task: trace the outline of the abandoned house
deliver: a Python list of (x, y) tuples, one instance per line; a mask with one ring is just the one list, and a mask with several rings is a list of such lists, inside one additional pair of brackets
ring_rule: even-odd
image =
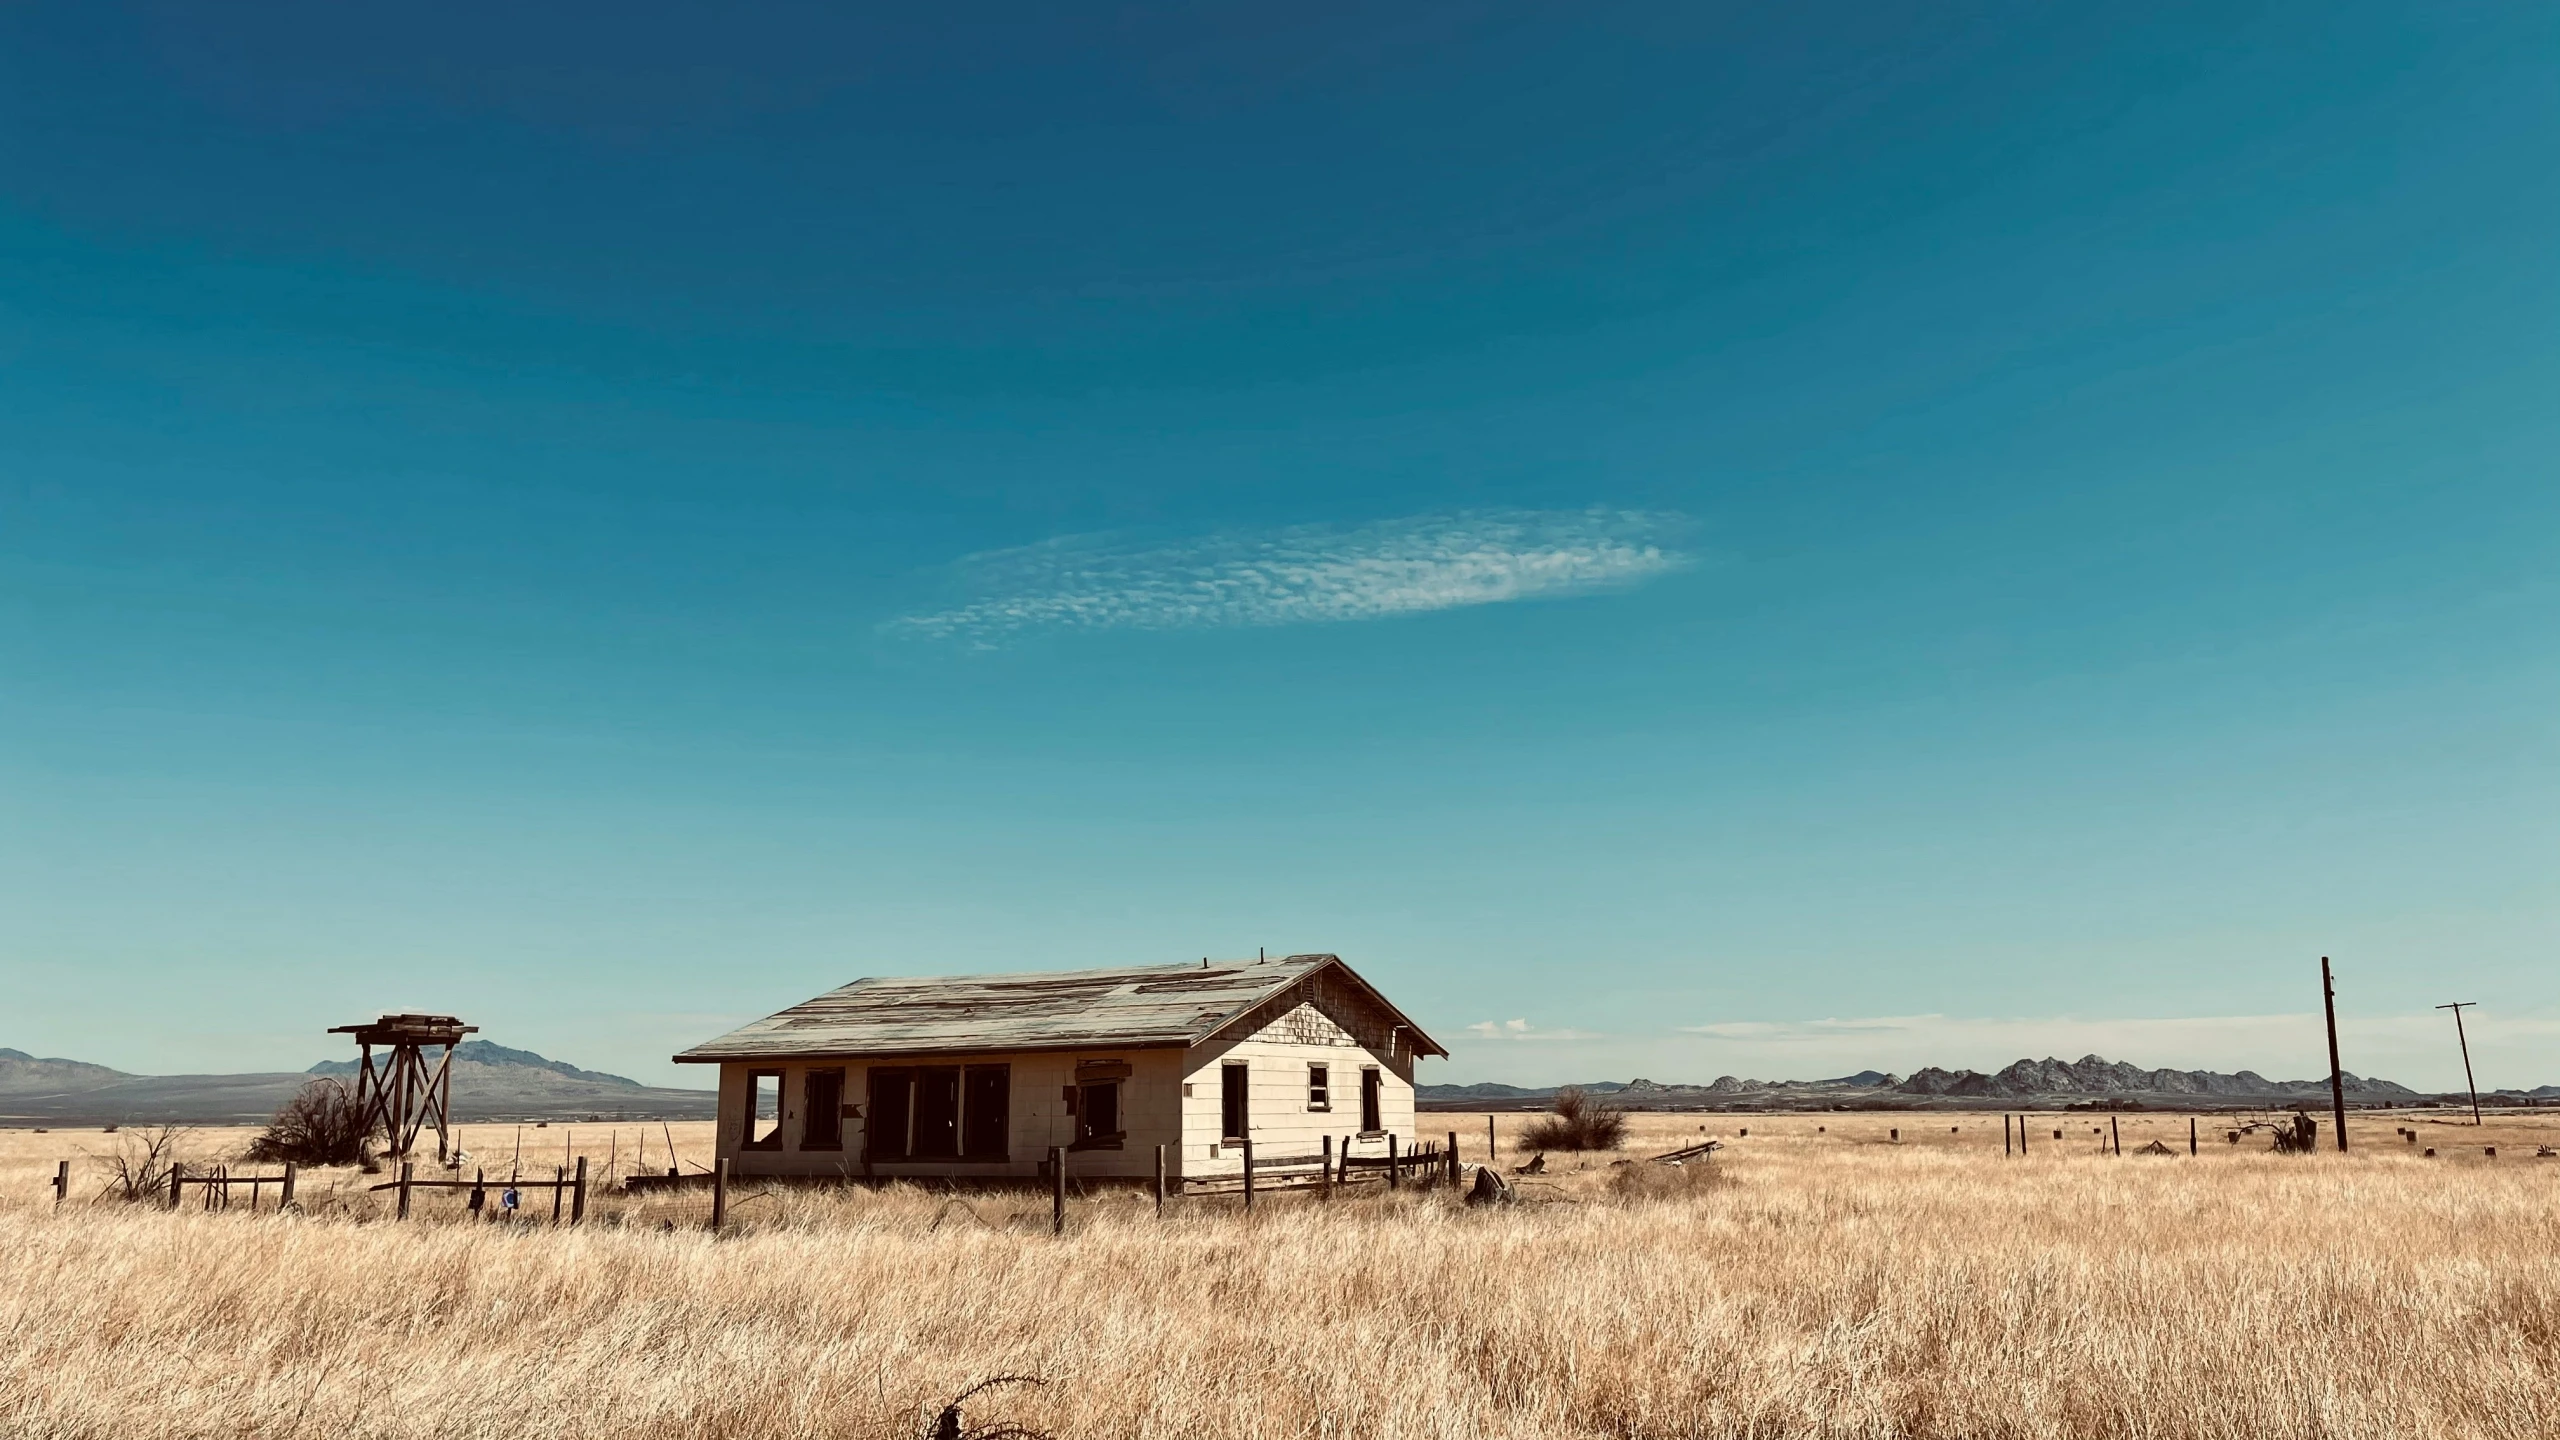
[(1415, 1062), (1448, 1053), (1336, 956), (1308, 956), (1062, 972), (861, 979), (676, 1055), (676, 1062), (720, 1065), (719, 1152), (736, 1175), (1027, 1178), (1045, 1174), (1051, 1147), (1065, 1147), (1071, 1175), (1152, 1176), (1158, 1144), (1172, 1179), (1234, 1178), (1249, 1136), (1258, 1160), (1318, 1154), (1327, 1136), (1365, 1157), (1413, 1144)]

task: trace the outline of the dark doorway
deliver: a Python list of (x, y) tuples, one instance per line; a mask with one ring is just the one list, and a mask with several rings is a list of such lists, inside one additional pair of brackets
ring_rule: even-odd
[(1383, 1131), (1382, 1110), (1382, 1076), (1378, 1068), (1370, 1067), (1362, 1070), (1360, 1099), (1361, 1113), (1360, 1127), (1363, 1133), (1373, 1134)]
[(869, 1109), (865, 1129), (865, 1155), (873, 1161), (894, 1161), (908, 1158), (915, 1071), (902, 1068), (873, 1068), (869, 1073)]
[(1249, 1075), (1247, 1064), (1229, 1063), (1222, 1067), (1221, 1091), (1222, 1139), (1241, 1141), (1249, 1135), (1248, 1091)]
[(962, 1154), (972, 1160), (1003, 1160), (1009, 1152), (1009, 1066), (969, 1066), (964, 1079)]
[(959, 1156), (961, 1080), (962, 1070), (954, 1065), (918, 1068), (910, 1156), (920, 1159), (951, 1159)]

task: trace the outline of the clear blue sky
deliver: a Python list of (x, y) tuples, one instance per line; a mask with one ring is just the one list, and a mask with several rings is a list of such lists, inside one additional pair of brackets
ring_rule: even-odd
[(2432, 1085), (2459, 1081), (2438, 1000), (2477, 999), (2484, 1084), (2560, 1082), (2556, 561), (2560, 556), (2560, 7), (2474, 6), (855, 7), (87, 5), (0, 10), (0, 1043), (147, 1070), (299, 1066), (335, 1052), (321, 1030), (393, 1006), (457, 1011), (499, 1040), (662, 1081), (674, 1048), (861, 974), (1126, 963), (1323, 948), (1351, 958), (1459, 1051), (1426, 1079), (1712, 1078), (2078, 1055), (2316, 1074), (2316, 957), (2338, 957), (2353, 1068)]

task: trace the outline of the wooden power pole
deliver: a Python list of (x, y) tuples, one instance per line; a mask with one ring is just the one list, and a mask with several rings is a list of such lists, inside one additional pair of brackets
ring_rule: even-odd
[(2331, 1084), (2337, 1148), (2342, 1154), (2347, 1151), (2346, 1115), (2343, 1094), (2343, 1074), (2340, 1064), (2334, 1004), (2334, 987), (2329, 958), (2324, 955), (2321, 960), (2328, 1045), (2331, 1067)]
[(2465, 1008), (2476, 1008), (2477, 1002), (2456, 1002), (2435, 1007), (2452, 1011), (2457, 1025), (2457, 1036), (2465, 1068), (2466, 1082), (2476, 1127), (2483, 1123), (2471, 1064), (2467, 1050), (2467, 1037), (2464, 1032), (2461, 1010)]

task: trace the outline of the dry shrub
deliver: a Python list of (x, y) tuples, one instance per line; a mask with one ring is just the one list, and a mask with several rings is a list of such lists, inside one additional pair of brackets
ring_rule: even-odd
[(172, 1124), (120, 1132), (117, 1151), (102, 1162), (108, 1171), (107, 1193), (114, 1198), (133, 1203), (155, 1199), (165, 1194), (179, 1142), (186, 1132), (183, 1128)]
[(1532, 1122), (1521, 1130), (1518, 1144), (1531, 1150), (1584, 1151), (1617, 1149), (1624, 1141), (1627, 1123), (1622, 1112), (1576, 1087), (1562, 1090), (1555, 1099), (1552, 1113)]
[(250, 1160), (288, 1162), (304, 1165), (362, 1165), (368, 1136), (364, 1114), (353, 1091), (337, 1079), (318, 1079), (307, 1084), (279, 1110), (265, 1131), (247, 1147)]

